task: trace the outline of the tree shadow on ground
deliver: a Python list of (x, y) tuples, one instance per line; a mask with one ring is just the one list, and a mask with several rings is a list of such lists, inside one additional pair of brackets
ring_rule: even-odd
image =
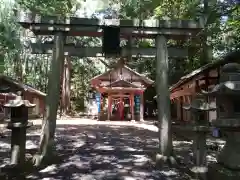
[[(63, 162), (49, 166), (37, 172), (31, 174), (26, 178), (31, 180), (40, 179), (45, 179), (58, 180), (56, 179), (73, 180), (77, 179), (86, 180), (106, 180), (110, 179), (115, 180), (148, 180), (177, 179), (181, 180), (188, 179), (190, 178), (174, 168), (170, 168), (166, 166), (161, 169), (156, 169), (154, 165), (155, 155), (157, 150), (158, 142), (158, 133), (134, 127), (125, 126), (95, 125), (90, 126), (66, 125), (58, 125), (56, 131), (56, 147), (59, 154), (63, 156)], [(28, 152), (36, 148), (39, 140), (40, 127), (29, 128), (27, 136), (27, 145)], [(9, 132), (5, 132), (9, 136), (1, 140), (0, 144), (5, 144), (5, 146), (1, 145), (0, 160), (2, 164), (9, 162), (9, 155), (10, 145)]]
[[(192, 149), (193, 141), (193, 134), (186, 132), (176, 132), (175, 130), (174, 135), (173, 147), (174, 152), (178, 159), (180, 163), (189, 166), (187, 167), (191, 167), (194, 166), (193, 159), (193, 153)], [(221, 139), (212, 137), (210, 134), (209, 135), (208, 133), (206, 142), (207, 154), (206, 158), (207, 164), (216, 163), (217, 161), (217, 156), (218, 154), (222, 149), (225, 144), (225, 140), (223, 138)]]

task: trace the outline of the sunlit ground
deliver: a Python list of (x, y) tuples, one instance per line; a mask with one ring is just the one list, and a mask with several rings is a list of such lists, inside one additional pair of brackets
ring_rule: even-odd
[[(55, 180), (59, 179), (68, 180), (78, 180), (76, 179), (85, 180), (152, 180), (178, 179), (180, 180), (189, 179), (189, 177), (175, 168), (164, 167), (159, 170), (154, 167), (155, 152), (156, 152), (158, 143), (157, 132), (150, 128), (142, 128), (142, 125), (138, 125), (139, 127), (119, 125), (95, 125), (58, 125), (56, 130), (57, 148), (58, 153), (64, 156), (63, 162), (49, 166), (37, 173), (29, 175), (27, 179), (32, 179)], [(32, 149), (36, 149), (38, 145), (40, 132), (40, 126), (36, 126), (28, 129), (26, 146), (30, 154)], [(10, 137), (0, 139), (0, 164), (3, 166), (9, 162), (9, 158), (10, 144)], [(175, 149), (179, 148), (182, 149), (185, 145), (187, 151), (191, 143), (182, 141), (174, 141)], [(5, 134), (10, 134), (10, 132), (6, 130)]]

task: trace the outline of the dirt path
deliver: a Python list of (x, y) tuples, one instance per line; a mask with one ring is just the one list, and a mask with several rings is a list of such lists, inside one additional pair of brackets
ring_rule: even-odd
[[(114, 121), (116, 122), (90, 120), (86, 119), (75, 118), (70, 120), (63, 119), (57, 121), (56, 138), (57, 149), (58, 153), (64, 156), (64, 161), (59, 164), (55, 164), (40, 171), (39, 173), (30, 175), (27, 179), (59, 180), (57, 179), (69, 180), (67, 179), (76, 180), (103, 180), (107, 179), (118, 180), (157, 180), (159, 179), (164, 180), (169, 179), (173, 180), (177, 179), (182, 180), (190, 178), (183, 173), (176, 169), (167, 167), (160, 169), (154, 168), (155, 155), (157, 150), (158, 140), (158, 128), (151, 123), (141, 122)], [(185, 164), (190, 164), (191, 148), (192, 142), (174, 139), (173, 144), (176, 155), (180, 157)], [(28, 130), (26, 146), (28, 152), (38, 147), (39, 138), (40, 134), (41, 120), (33, 120), (34, 126)], [(10, 153), (10, 132), (4, 126), (2, 128), (7, 138), (0, 138), (0, 166), (3, 166), (9, 162)], [(209, 163), (215, 162), (216, 152), (209, 151), (207, 158)]]
[[(113, 125), (115, 126), (98, 124), (90, 125), (58, 125), (56, 133), (57, 145), (58, 152), (64, 156), (64, 161), (59, 164), (52, 165), (40, 171), (39, 173), (28, 176), (28, 179), (57, 180), (111, 180), (154, 180), (177, 179), (181, 180), (188, 179), (184, 174), (175, 169), (171, 169), (168, 167), (159, 170), (154, 167), (154, 159), (157, 148), (158, 140), (156, 132), (138, 127), (126, 125)], [(27, 149), (36, 148), (39, 140), (40, 126), (32, 128), (28, 131)], [(8, 137), (0, 143), (1, 152), (6, 154), (1, 154), (1, 164), (9, 163), (9, 154), (5, 153), (10, 150), (10, 141)]]

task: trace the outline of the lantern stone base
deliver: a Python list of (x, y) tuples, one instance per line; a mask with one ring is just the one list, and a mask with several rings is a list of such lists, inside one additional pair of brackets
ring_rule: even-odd
[(223, 165), (217, 164), (211, 164), (210, 166), (209, 164), (208, 171), (208, 179), (225, 180), (239, 180), (240, 178), (240, 170), (232, 170), (222, 166)]
[(1, 172), (0, 175), (0, 179), (3, 180), (7, 179), (7, 175), (5, 173)]
[(172, 166), (172, 167), (177, 165), (177, 162), (174, 156), (166, 156), (159, 153), (157, 153), (156, 156), (156, 164), (155, 164), (157, 168), (161, 168), (165, 165), (167, 164), (171, 166)]
[(194, 166), (190, 168), (189, 169), (191, 173), (191, 175), (194, 179), (198, 179), (205, 180), (207, 179), (206, 175), (207, 175), (208, 168), (204, 166)]
[(2, 180), (3, 177), (3, 180), (6, 179), (6, 180), (9, 179), (13, 179), (15, 178), (20, 179), (24, 179), (25, 177), (25, 173), (23, 172), (25, 172), (23, 168), (23, 166), (19, 165), (15, 165), (15, 164), (13, 165), (7, 165), (1, 168), (1, 172), (0, 176)]

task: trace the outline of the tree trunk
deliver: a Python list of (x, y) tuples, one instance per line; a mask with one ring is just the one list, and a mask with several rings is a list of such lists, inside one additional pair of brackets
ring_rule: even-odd
[[(4, 55), (1, 54), (1, 50), (0, 53), (0, 74), (3, 74), (4, 72)], [(7, 73), (8, 73), (8, 72), (7, 71)]]
[(212, 12), (209, 12), (209, 1), (207, 0), (203, 0), (203, 5), (204, 5), (203, 9), (204, 15), (203, 13), (204, 23), (204, 28), (202, 36), (202, 54), (200, 58), (201, 64), (202, 66), (206, 64), (211, 62), (212, 60), (212, 47), (209, 46), (208, 41), (208, 31), (207, 33), (208, 26), (207, 22), (210, 14)]
[(56, 34), (55, 35), (53, 54), (53, 57), (51, 65), (49, 74), (48, 89), (46, 100), (46, 113), (45, 117), (46, 117), (42, 127), (42, 132), (40, 142), (39, 154), (35, 156), (34, 161), (35, 159), (35, 165), (39, 165), (43, 163), (49, 163), (50, 158), (52, 161), (54, 153), (54, 138), (56, 126), (57, 113), (60, 95), (60, 77), (64, 60), (64, 38), (63, 33), (60, 32)]
[(15, 68), (16, 79), (21, 82), (23, 81), (22, 66), (23, 66), (22, 63), (22, 59), (21, 59), (19, 54), (17, 53), (14, 58)]
[(70, 82), (71, 74), (70, 76), (71, 66), (71, 61), (70, 57), (66, 56), (65, 58), (65, 62), (63, 70), (62, 81), (62, 95), (61, 102), (62, 100), (61, 105), (62, 113), (65, 114), (69, 113), (70, 109)]

